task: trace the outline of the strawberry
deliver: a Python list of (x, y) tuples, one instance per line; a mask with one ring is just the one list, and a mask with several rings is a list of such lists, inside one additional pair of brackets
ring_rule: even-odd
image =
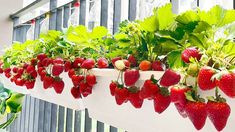
[(54, 82), (53, 80), (52, 86), (57, 94), (61, 94), (64, 88), (64, 84), (65, 85), (63, 80), (59, 79), (57, 80), (56, 78)]
[(160, 81), (160, 85), (164, 87), (168, 87), (176, 84), (180, 81), (181, 76), (177, 73), (170, 69), (167, 69), (163, 75)]
[(200, 89), (205, 90), (209, 90), (215, 88), (216, 85), (215, 80), (214, 78), (212, 81), (212, 77), (215, 73), (216, 72), (212, 69), (208, 67), (202, 67), (199, 72), (198, 77), (198, 84)]
[(44, 60), (40, 63), (45, 67), (49, 67), (48, 66), (53, 63), (53, 60), (49, 58), (47, 58), (43, 59)]
[(4, 72), (2, 68), (0, 68), (0, 74), (2, 74)]
[(133, 56), (135, 55), (131, 55), (128, 57), (128, 61), (129, 61), (131, 66), (134, 67), (138, 66), (137, 65), (137, 61), (135, 57)]
[(112, 81), (109, 86), (110, 92), (113, 97), (115, 94), (115, 90), (118, 85), (118, 83), (114, 81)]
[(48, 88), (52, 87), (52, 85), (54, 81), (54, 79), (53, 78), (49, 76), (45, 76), (43, 79), (43, 85), (44, 89), (48, 89)]
[(115, 67), (115, 62), (118, 60), (122, 60), (122, 58), (120, 57), (116, 57), (111, 60), (113, 66)]
[(29, 89), (33, 89), (35, 84), (35, 80), (30, 81), (32, 80), (27, 80), (25, 83), (26, 88)]
[(59, 64), (62, 65), (64, 64), (64, 60), (61, 58), (57, 58), (53, 60), (53, 65)]
[(151, 69), (152, 65), (153, 64), (149, 61), (146, 60), (142, 61), (139, 65), (140, 70), (145, 71), (147, 71)]
[(37, 55), (37, 59), (42, 62), (46, 57), (47, 59), (47, 55), (43, 53), (41, 53)]
[(26, 68), (26, 72), (29, 74), (30, 74), (35, 71), (35, 67), (31, 65), (30, 65)]
[(59, 64), (54, 64), (52, 68), (52, 75), (54, 76), (58, 76), (63, 72), (64, 68), (64, 66)]
[(82, 97), (86, 97), (92, 93), (92, 87), (87, 84), (88, 83), (82, 82), (80, 84), (80, 93), (84, 96)]
[(37, 72), (35, 71), (34, 71), (31, 73), (29, 74), (34, 78), (38, 77), (37, 76)]
[(75, 70), (74, 69), (70, 69), (68, 73), (68, 75), (71, 79), (74, 74), (75, 76)]
[(125, 59), (123, 61), (125, 65), (126, 70), (127, 69), (130, 68), (130, 64), (131, 65), (129, 61)]
[(115, 65), (114, 63), (115, 68), (117, 68), (119, 70), (124, 70), (126, 68), (125, 64), (123, 60), (119, 60), (115, 61)]
[(202, 55), (200, 54), (198, 50), (194, 47), (191, 47), (186, 49), (182, 52), (181, 57), (181, 58), (185, 63), (189, 63), (190, 62), (190, 58), (194, 58), (197, 59), (198, 62), (200, 60)]
[(165, 70), (165, 66), (161, 61), (157, 60), (158, 61), (154, 61), (152, 64), (152, 70), (157, 71), (164, 71)]
[(73, 75), (72, 77), (72, 81), (74, 86), (78, 86), (80, 83), (80, 82), (84, 80), (84, 76), (80, 75)]
[(90, 86), (92, 86), (96, 84), (96, 76), (89, 74), (91, 75), (87, 75), (86, 78), (86, 83)]
[(23, 68), (19, 68), (18, 70), (18, 74), (21, 75), (23, 74), (24, 70)]
[(37, 59), (33, 58), (30, 60), (30, 64), (34, 66), (38, 65), (37, 64)]
[(144, 100), (139, 97), (140, 91), (135, 92), (137, 93), (131, 93), (130, 91), (128, 99), (132, 105), (136, 108), (141, 108)]
[(78, 87), (74, 87), (71, 89), (71, 93), (74, 98), (77, 99), (81, 98), (81, 96), (80, 91)]
[(41, 78), (41, 81), (43, 81), (45, 76), (46, 76), (47, 73), (46, 70), (43, 70), (41, 73), (40, 78), (41, 76), (40, 80)]
[(185, 93), (190, 89), (188, 88), (182, 88), (176, 87), (172, 87), (171, 90), (171, 96), (170, 94), (171, 98), (171, 102), (178, 103), (184, 106), (186, 103), (186, 98)]
[(228, 96), (232, 98), (234, 98), (235, 96), (235, 74), (233, 73), (224, 73), (216, 82), (217, 86)]
[(108, 60), (104, 58), (99, 58), (97, 61), (98, 68), (107, 68), (109, 65)]
[(174, 103), (175, 106), (179, 114), (184, 118), (188, 117), (187, 116), (186, 112), (185, 111), (185, 105), (183, 105), (179, 103)]
[(79, 68), (84, 61), (84, 58), (78, 58), (80, 57), (76, 58), (75, 59), (73, 63), (73, 68)]
[(5, 70), (4, 68), (4, 73), (10, 73), (11, 72), (11, 68), (6, 68)]
[(40, 60), (37, 64), (38, 69), (39, 67), (43, 67), (42, 61), (41, 63)]
[(138, 80), (140, 76), (139, 70), (133, 69), (127, 69), (124, 73), (124, 82), (126, 86), (131, 86), (135, 84)]
[(188, 102), (185, 107), (185, 112), (186, 110), (187, 115), (193, 124), (196, 129), (198, 130), (202, 129), (205, 124), (206, 119), (207, 117), (206, 104), (202, 102)]
[(5, 73), (5, 75), (8, 79), (9, 78), (12, 76), (11, 73)]
[(156, 95), (154, 99), (154, 108), (155, 112), (159, 113), (160, 114), (167, 109), (170, 104), (171, 100), (169, 95), (166, 95), (166, 96), (159, 93), (157, 94)]
[(25, 80), (20, 78), (18, 78), (15, 80), (15, 84), (18, 86), (24, 86), (25, 84)]
[(39, 75), (41, 75), (42, 71), (46, 70), (45, 69), (44, 67), (39, 67), (38, 70), (37, 70)]
[(214, 125), (217, 130), (218, 131), (222, 131), (226, 125), (226, 124), (231, 112), (230, 106), (225, 102), (215, 102), (209, 101), (206, 106), (207, 113), (209, 118)]
[(146, 80), (144, 83), (143, 87), (141, 89), (140, 94), (140, 98), (143, 99), (147, 99), (145, 98), (152, 99), (153, 99), (158, 92), (159, 92), (159, 88), (157, 84), (157, 80), (155, 80), (153, 76), (152, 76), (150, 80)]
[(84, 61), (81, 66), (81, 67), (89, 70), (90, 69), (94, 68), (95, 64), (95, 61), (92, 59), (88, 59), (84, 60)]
[(12, 69), (14, 73), (18, 73), (18, 69), (19, 68), (15, 67)]
[(23, 69), (27, 69), (27, 68), (29, 65), (30, 64), (24, 63), (23, 65)]
[(116, 87), (115, 90), (115, 99), (117, 104), (119, 105), (123, 104), (123, 103), (128, 101), (129, 91), (128, 92), (127, 88), (123, 87), (122, 88)]
[(66, 73), (67, 72), (71, 69), (72, 69), (72, 63), (70, 61), (66, 61), (64, 65), (64, 69)]

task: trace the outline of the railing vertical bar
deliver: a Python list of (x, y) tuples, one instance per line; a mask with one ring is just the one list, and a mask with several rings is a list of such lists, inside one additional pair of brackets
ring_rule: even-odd
[(73, 114), (73, 110), (68, 108), (67, 107), (66, 120), (66, 132), (72, 132), (73, 131), (72, 126)]
[(31, 97), (30, 98), (30, 102), (29, 107), (30, 105), (29, 119), (29, 125), (28, 132), (33, 132), (34, 124), (35, 126), (34, 120), (34, 116), (35, 112), (34, 114), (35, 109), (34, 111), (35, 103), (35, 98)]
[(79, 20), (79, 24), (84, 25), (86, 25), (86, 17), (87, 11), (86, 6), (87, 2), (86, 4), (87, 0), (80, 0), (80, 11)]
[(17, 17), (13, 19), (13, 25), (14, 29), (13, 30), (13, 39), (11, 40), (15, 41), (17, 36), (17, 28), (14, 27), (14, 26), (18, 24), (19, 22), (19, 18)]
[(101, 14), (100, 25), (103, 26), (108, 27), (108, 6), (109, 0), (101, 0)]
[(36, 109), (39, 109), (38, 126), (38, 130), (36, 131), (40, 132), (44, 132), (44, 115), (46, 110), (45, 107), (46, 104), (45, 103), (43, 100), (39, 100), (39, 107)]
[(24, 127), (25, 125), (24, 132), (28, 132), (29, 124), (29, 118), (30, 120), (29, 115), (30, 117), (29, 113), (30, 115), (31, 105), (30, 96), (28, 95), (26, 95), (26, 103), (24, 104), (25, 106), (25, 110), (26, 108), (25, 113), (25, 122)]
[(69, 5), (65, 5), (64, 8), (64, 14), (63, 18), (64, 16), (63, 21), (63, 27), (66, 28), (68, 27), (68, 21), (71, 14), (71, 4), (67, 4)]
[(62, 19), (63, 12), (63, 8), (58, 8), (60, 9), (57, 9), (56, 24), (56, 30), (57, 30), (61, 31), (62, 29), (63, 20), (62, 22), (63, 17)]
[(95, 131), (100, 132), (104, 132), (104, 123), (103, 123), (99, 121), (97, 121), (97, 130)]
[(116, 33), (118, 30), (119, 24), (121, 21), (121, 0), (114, 0), (114, 12), (113, 16), (114, 14), (113, 21), (113, 33)]
[[(24, 128), (25, 124), (25, 117), (26, 107), (25, 103), (26, 105), (26, 101), (28, 97), (26, 95), (23, 102), (22, 113), (21, 111), (20, 125), (20, 130), (19, 128), (20, 132), (25, 132)], [(24, 36), (23, 34), (22, 36)], [(22, 37), (22, 39), (23, 39), (23, 38)], [(19, 127), (19, 126), (18, 125), (18, 127)]]
[(110, 126), (110, 132), (118, 132), (118, 129), (116, 127)]
[(75, 111), (75, 117), (74, 124), (75, 128), (74, 126), (74, 132), (81, 132), (81, 111)]
[(58, 132), (64, 132), (64, 124), (65, 120), (64, 122), (65, 118), (65, 108), (63, 106), (59, 106), (59, 110), (58, 119)]
[(91, 132), (92, 128), (92, 121), (90, 117), (89, 116), (87, 108), (85, 111), (85, 132)]
[(137, 0), (129, 0), (129, 9), (128, 18), (130, 21), (134, 21), (136, 19), (137, 9)]

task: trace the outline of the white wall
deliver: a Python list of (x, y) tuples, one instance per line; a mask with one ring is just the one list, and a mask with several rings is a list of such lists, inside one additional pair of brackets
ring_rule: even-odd
[(0, 56), (3, 53), (2, 50), (5, 44), (6, 45), (10, 45), (12, 43), (13, 25), (12, 21), (9, 19), (9, 15), (13, 13), (23, 7), (23, 0), (0, 0)]

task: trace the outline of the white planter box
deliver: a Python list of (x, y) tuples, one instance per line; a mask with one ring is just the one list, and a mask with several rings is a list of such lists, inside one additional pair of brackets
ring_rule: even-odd
[[(115, 101), (115, 97), (111, 96), (109, 89), (109, 85), (112, 80), (116, 80), (118, 73), (117, 71), (110, 69), (95, 69), (91, 71), (97, 76), (97, 83), (94, 88), (92, 94), (85, 98), (83, 100), (86, 108), (88, 108), (89, 116), (100, 121), (114, 126), (118, 128), (121, 128), (129, 132), (174, 132), (172, 131), (191, 132), (196, 131), (190, 120), (187, 118), (185, 119), (181, 117), (173, 104), (172, 104), (161, 114), (155, 113), (153, 105), (153, 101), (145, 100), (145, 101), (141, 109), (135, 109), (129, 102), (121, 105), (121, 106), (117, 105)], [(232, 111), (230, 118), (224, 131), (225, 132), (230, 132), (235, 130), (235, 126), (231, 123), (235, 123), (235, 111), (235, 107), (234, 109), (235, 101), (229, 100), (228, 101), (231, 107)], [(163, 74), (163, 72), (157, 72), (149, 71), (147, 72), (140, 72), (140, 80), (137, 85), (141, 86), (143, 84), (144, 80), (149, 79), (152, 74), (154, 74), (156, 79), (159, 79)], [(200, 132), (216, 132), (216, 130), (208, 118), (207, 119), (206, 124)], [(207, 92), (203, 95), (214, 94), (210, 92)]]

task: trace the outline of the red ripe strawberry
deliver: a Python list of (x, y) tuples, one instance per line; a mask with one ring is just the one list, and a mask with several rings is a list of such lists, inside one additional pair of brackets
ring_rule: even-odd
[(190, 58), (196, 58), (198, 62), (200, 60), (202, 55), (200, 54), (198, 50), (194, 47), (191, 47), (186, 49), (182, 52), (181, 56), (182, 60), (186, 63), (189, 63), (190, 62)]
[(19, 68), (15, 67), (12, 69), (14, 73), (18, 73), (18, 69)]
[(18, 74), (21, 75), (23, 74), (24, 70), (23, 68), (19, 68), (18, 70)]
[(43, 61), (46, 57), (47, 59), (47, 55), (43, 53), (41, 53), (37, 55), (37, 59), (40, 61)]
[(111, 60), (113, 66), (115, 67), (115, 62), (118, 60), (122, 60), (122, 58), (120, 57), (116, 57)]
[(86, 97), (92, 93), (92, 87), (87, 84), (88, 83), (82, 82), (81, 81), (80, 85), (79, 89), (80, 87), (80, 93), (84, 96), (82, 97)]
[(207, 113), (209, 118), (214, 125), (217, 130), (218, 131), (222, 131), (226, 125), (228, 119), (230, 115), (231, 110), (229, 105), (225, 102), (213, 102), (209, 101), (206, 106)]
[(159, 114), (166, 110), (170, 104), (171, 100), (169, 95), (167, 95), (165, 96), (159, 93), (157, 94), (156, 95), (154, 99), (154, 108), (155, 112), (159, 113)]
[(226, 73), (222, 75), (221, 78), (216, 81), (217, 86), (228, 96), (232, 98), (234, 98), (235, 96), (235, 74), (233, 73)]
[(61, 94), (64, 88), (64, 84), (65, 85), (63, 81), (63, 80), (60, 79), (58, 80), (55, 79), (52, 84), (52, 86), (57, 94)]
[(131, 54), (128, 58), (128, 62), (129, 61), (131, 66), (134, 67), (138, 66), (137, 65), (137, 61), (136, 58), (132, 55)]
[(26, 72), (29, 74), (30, 74), (35, 71), (35, 67), (31, 65), (30, 65), (26, 68)]
[(87, 75), (86, 78), (86, 83), (90, 86), (92, 86), (96, 84), (96, 76), (89, 74), (91, 75)]
[(186, 103), (186, 98), (185, 93), (190, 89), (188, 88), (182, 88), (176, 87), (172, 87), (171, 90), (171, 96), (170, 94), (171, 98), (171, 102), (178, 103), (184, 106)]
[(43, 85), (44, 89), (48, 89), (48, 88), (52, 87), (52, 85), (54, 81), (54, 79), (53, 78), (49, 76), (45, 76), (43, 79)]
[(36, 66), (37, 64), (37, 59), (33, 58), (33, 60), (32, 58), (30, 62), (32, 63), (30, 63), (31, 65)]
[(216, 73), (215, 72), (213, 69), (206, 67), (204, 67), (200, 69), (198, 76), (198, 84), (200, 89), (205, 90), (209, 90), (215, 88), (216, 85), (215, 80), (212, 80), (212, 76)]
[(75, 70), (74, 69), (70, 69), (68, 73), (68, 75), (71, 79), (74, 74), (75, 76)]
[(83, 68), (88, 69), (88, 70), (93, 68), (95, 65), (95, 61), (92, 59), (88, 59), (84, 60), (84, 61), (81, 66)]
[(172, 69), (167, 69), (163, 75), (160, 81), (160, 85), (164, 87), (168, 87), (176, 84), (180, 81), (181, 76), (177, 73), (171, 70)]
[(115, 94), (115, 90), (118, 85), (117, 82), (113, 81), (112, 81), (109, 86), (111, 95), (114, 96)]
[(35, 80), (31, 81), (32, 80), (27, 80), (25, 83), (26, 88), (29, 89), (33, 89), (35, 84)]
[(54, 76), (58, 76), (63, 72), (64, 68), (64, 66), (59, 64), (54, 64), (52, 68), (52, 75)]
[(9, 78), (11, 77), (11, 73), (5, 73), (5, 75), (8, 79)]
[(0, 68), (0, 74), (2, 74), (4, 72), (2, 68)]
[(161, 61), (157, 60), (158, 61), (154, 61), (152, 64), (152, 70), (157, 71), (164, 71), (165, 70), (165, 66)]
[(53, 60), (53, 63), (54, 65), (59, 64), (61, 65), (64, 64), (64, 60), (61, 58), (57, 58)]
[(40, 78), (41, 76), (40, 80), (41, 78), (41, 81), (43, 81), (45, 76), (46, 76), (47, 73), (44, 69), (41, 73)]
[(23, 69), (27, 69), (27, 68), (29, 65), (30, 64), (24, 63), (23, 68)]
[(15, 80), (15, 84), (18, 86), (24, 86), (25, 84), (25, 80), (20, 78), (18, 78)]
[(126, 86), (131, 86), (135, 84), (138, 80), (140, 76), (139, 70), (133, 69), (129, 70), (131, 69), (127, 69), (124, 73), (124, 82)]
[(74, 86), (79, 86), (80, 82), (84, 80), (84, 76), (80, 75), (73, 75), (72, 77), (72, 81)]
[(125, 65), (125, 67), (126, 69), (130, 68), (130, 64), (131, 65), (129, 61), (124, 59), (123, 61)]
[(183, 105), (179, 103), (174, 103), (175, 106), (179, 114), (184, 118), (188, 117), (187, 116), (187, 113), (185, 111), (185, 105)]
[(4, 68), (4, 73), (10, 73), (11, 72), (11, 68), (6, 68), (5, 70)]
[(185, 107), (185, 112), (186, 110), (187, 115), (193, 124), (196, 129), (198, 130), (202, 129), (205, 124), (206, 119), (207, 117), (206, 104), (202, 102), (188, 102)]
[(139, 91), (135, 93), (129, 93), (129, 95), (128, 99), (132, 105), (136, 108), (141, 108), (144, 100), (139, 97), (140, 91)]
[(123, 104), (123, 103), (128, 101), (129, 91), (128, 92), (127, 88), (120, 88), (116, 87), (115, 90), (115, 99), (117, 104), (119, 105)]
[(37, 76), (37, 72), (35, 71), (34, 71), (31, 73), (29, 74), (34, 78), (38, 77)]
[(143, 87), (141, 89), (140, 94), (140, 98), (144, 99), (148, 98), (149, 99), (153, 99), (158, 92), (159, 92), (159, 88), (157, 84), (155, 83), (157, 82), (152, 81), (152, 79), (150, 80), (146, 80), (144, 83)]
[(84, 58), (79, 58), (79, 57), (75, 59), (73, 63), (73, 67), (76, 68), (82, 67), (81, 66), (84, 61)]
[(53, 60), (49, 58), (45, 58), (41, 63), (44, 67), (48, 67), (49, 65), (53, 63)]
[(64, 69), (66, 73), (67, 72), (72, 68), (72, 63), (70, 61), (66, 61), (64, 65)]
[(15, 82), (17, 78), (15, 76), (10, 79), (11, 82)]
[(96, 67), (101, 68), (107, 68), (109, 65), (108, 60), (104, 58), (100, 58), (97, 60), (97, 64), (98, 66)]
[(71, 93), (74, 98), (77, 99), (81, 98), (81, 96), (80, 91), (78, 87), (74, 87), (71, 89)]
[(41, 63), (40, 60), (37, 64), (38, 69), (39, 67), (43, 67), (42, 61)]
[(45, 69), (44, 67), (39, 67), (38, 70), (37, 70), (39, 75), (41, 75), (42, 71), (46, 70)]

